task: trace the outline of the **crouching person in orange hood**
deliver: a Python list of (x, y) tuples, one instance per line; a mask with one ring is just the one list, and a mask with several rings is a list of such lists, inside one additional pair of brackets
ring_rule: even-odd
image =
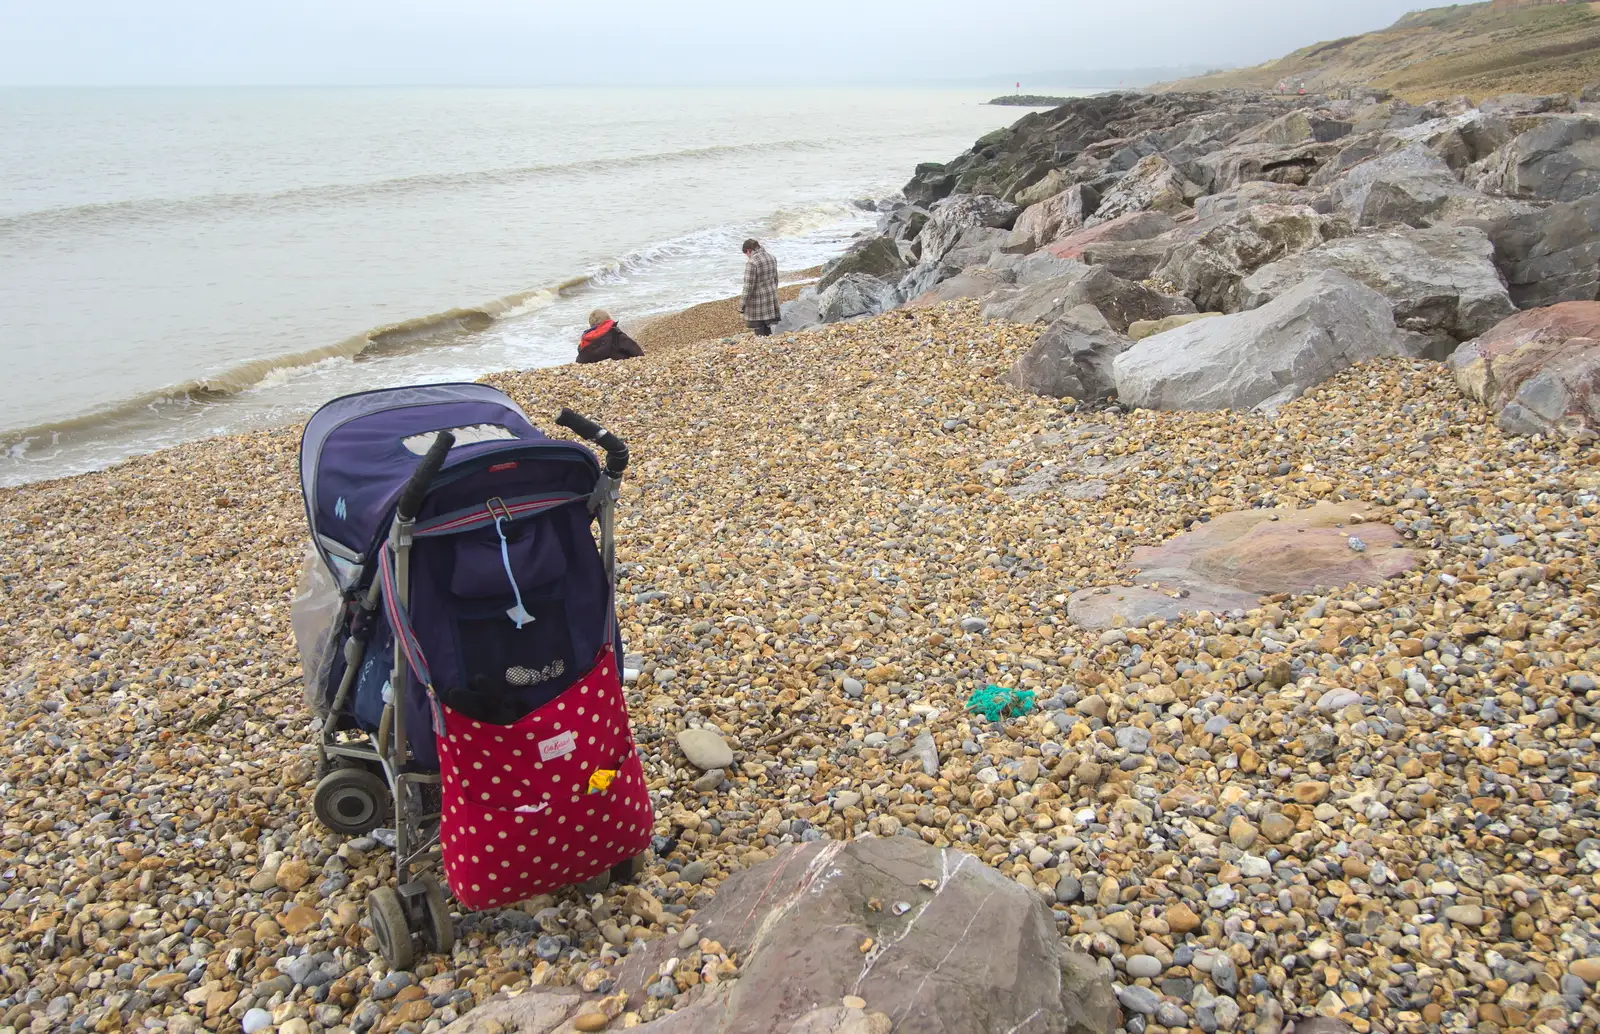
[(618, 326), (606, 311), (597, 309), (589, 315), (590, 328), (581, 336), (577, 359), (577, 363), (590, 363), (644, 356), (642, 348)]

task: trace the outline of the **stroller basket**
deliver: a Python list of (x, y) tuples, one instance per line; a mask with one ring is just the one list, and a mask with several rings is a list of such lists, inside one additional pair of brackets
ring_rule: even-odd
[(503, 906), (556, 888), (631, 876), (648, 843), (654, 819), (621, 688), (619, 631), (614, 610), (614, 509), (629, 453), (620, 438), (566, 409), (556, 421), (605, 452), (606, 467), (581, 443), (547, 438), (504, 393), (480, 384), (448, 384), (368, 392), (333, 400), (311, 417), (301, 443), (301, 479), (312, 540), (293, 614), (308, 703), (316, 717), (320, 765), (313, 806), (324, 825), (348, 836), (392, 828), (396, 886), (379, 887), (367, 898), (372, 927), (391, 966), (409, 968), (418, 938), (432, 951), (449, 952), (454, 927), (440, 874), (462, 908)]

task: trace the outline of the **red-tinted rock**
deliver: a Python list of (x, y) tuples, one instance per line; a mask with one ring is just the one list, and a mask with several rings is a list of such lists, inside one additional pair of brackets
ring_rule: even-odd
[(1158, 236), (1174, 228), (1176, 224), (1167, 214), (1156, 212), (1134, 212), (1075, 232), (1051, 244), (1046, 250), (1057, 258), (1068, 259), (1079, 259), (1083, 257), (1084, 248), (1091, 244), (1103, 242), (1144, 240)]
[(1398, 575), (1416, 565), (1413, 552), (1399, 548), (1400, 538), (1390, 525), (1360, 521), (1363, 506), (1325, 503), (1303, 510), (1255, 510), (1226, 513), (1156, 546), (1137, 549), (1131, 559), (1139, 585), (1124, 588), (1080, 590), (1069, 601), (1069, 617), (1081, 626), (1093, 629), (1110, 628), (1118, 615), (1134, 626), (1156, 617), (1169, 619), (1201, 610), (1223, 611), (1254, 608), (1263, 594), (1302, 593), (1354, 584), (1373, 585)]
[(1515, 434), (1590, 435), (1600, 429), (1600, 302), (1568, 302), (1513, 315), (1476, 339), (1465, 343), (1451, 356), (1450, 365), (1462, 391), (1494, 412), (1501, 427)]

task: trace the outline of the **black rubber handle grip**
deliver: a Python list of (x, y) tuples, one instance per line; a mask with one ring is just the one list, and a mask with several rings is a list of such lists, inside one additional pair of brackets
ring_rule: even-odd
[(591, 420), (567, 408), (563, 408), (557, 418), (556, 424), (570, 430), (582, 438), (599, 446), (607, 453), (606, 473), (614, 478), (620, 478), (629, 464), (629, 449), (624, 440)]
[(455, 441), (455, 436), (450, 431), (440, 431), (404, 488), (397, 506), (397, 517), (402, 521), (410, 521), (415, 517), (434, 478), (438, 473)]

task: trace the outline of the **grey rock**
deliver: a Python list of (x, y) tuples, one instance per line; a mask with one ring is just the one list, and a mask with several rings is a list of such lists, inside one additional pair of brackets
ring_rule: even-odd
[(1159, 960), (1153, 956), (1141, 954), (1128, 957), (1124, 965), (1126, 972), (1133, 978), (1140, 978), (1153, 979), (1160, 975), (1164, 968)]
[(1162, 1002), (1158, 1007), (1156, 1014), (1156, 1021), (1163, 1026), (1170, 1028), (1180, 1028), (1188, 1025), (1187, 1017), (1180, 1006), (1171, 1002)]
[(995, 295), (981, 310), (986, 317), (1008, 319), (1020, 322), (1051, 321), (1081, 305), (1092, 305), (1117, 334), (1125, 334), (1132, 322), (1192, 313), (1195, 307), (1185, 298), (1161, 293), (1149, 287), (1120, 278), (1103, 267), (1083, 267), (1058, 280), (1046, 281)]
[(1506, 203), (1498, 203), (1459, 182), (1447, 164), (1418, 144), (1374, 158), (1356, 166), (1330, 189), (1336, 206), (1355, 226), (1376, 226), (1393, 222), (1419, 227), (1507, 211)]
[(1510, 298), (1521, 309), (1533, 309), (1570, 301), (1600, 301), (1600, 191), (1575, 201), (1553, 205), (1538, 211), (1483, 223), (1494, 246), (1497, 265), (1508, 286)]
[(701, 792), (710, 792), (715, 790), (721, 785), (725, 778), (725, 773), (723, 769), (718, 768), (709, 770), (693, 781), (693, 788)]
[(1258, 310), (1201, 320), (1140, 341), (1113, 361), (1113, 375), (1119, 399), (1128, 405), (1153, 409), (1187, 410), (1268, 408), (1294, 398), (1350, 365), (1370, 358), (1413, 354), (1418, 347), (1395, 330), (1392, 307), (1382, 295), (1334, 270), (1317, 274)]
[(1022, 254), (1033, 252), (1082, 226), (1087, 218), (1092, 217), (1099, 204), (1099, 196), (1092, 187), (1086, 184), (1074, 184), (1047, 198), (1029, 205), (1018, 217), (1002, 249), (1007, 252)]
[(1514, 139), (1474, 168), (1468, 180), (1483, 190), (1513, 197), (1568, 202), (1600, 192), (1600, 118), (1587, 114), (1550, 116)]
[(882, 236), (865, 239), (851, 246), (844, 255), (825, 266), (816, 286), (817, 292), (822, 292), (844, 276), (854, 273), (864, 274), (891, 283), (904, 273), (907, 267), (896, 242), (892, 237)]
[(685, 729), (677, 734), (678, 745), (688, 760), (697, 767), (708, 772), (714, 769), (728, 769), (733, 763), (733, 753), (719, 734), (708, 729)]
[(1262, 204), (1283, 205), (1303, 205), (1321, 213), (1318, 204), (1331, 205), (1331, 201), (1318, 192), (1299, 186), (1261, 181), (1248, 181), (1225, 190), (1202, 197), (1194, 203), (1197, 220), (1203, 222), (1234, 213)]
[(780, 303), (780, 320), (772, 329), (777, 333), (787, 333), (806, 329), (820, 325), (822, 321), (820, 300), (814, 287), (807, 287), (799, 296), (789, 301)]
[(1048, 397), (1087, 400), (1103, 398), (1113, 390), (1112, 361), (1131, 345), (1131, 341), (1114, 330), (1097, 308), (1085, 304), (1077, 306), (1056, 319), (1003, 376), (1003, 380), (1014, 387)]
[(986, 631), (989, 626), (987, 620), (981, 617), (974, 615), (969, 615), (960, 619), (958, 623), (960, 628), (965, 632), (972, 633), (980, 633)]
[(1426, 334), (1442, 334), (1457, 342), (1482, 334), (1516, 310), (1494, 264), (1494, 248), (1485, 232), (1475, 227), (1442, 226), (1423, 229), (1397, 227), (1330, 241), (1317, 248), (1278, 260), (1251, 273), (1241, 284), (1240, 304), (1247, 309), (1257, 308), (1319, 271), (1334, 269), (1383, 294), (1392, 304), (1396, 323), (1402, 328)]
[(937, 201), (930, 210), (928, 220), (917, 239), (921, 246), (920, 257), (921, 262), (937, 262), (953, 249), (965, 231), (978, 227), (1010, 231), (1022, 211), (1019, 207), (992, 195), (964, 194)]
[(1103, 195), (1095, 214), (1086, 221), (1086, 225), (1093, 226), (1134, 212), (1153, 211), (1175, 214), (1184, 210), (1206, 191), (1190, 181), (1166, 159), (1158, 155), (1151, 155), (1141, 159)]
[(1120, 749), (1136, 754), (1142, 754), (1147, 751), (1151, 738), (1149, 731), (1138, 727), (1127, 726), (1116, 729), (1114, 734), (1117, 745)]
[(877, 278), (856, 272), (842, 277), (817, 297), (818, 313), (824, 324), (877, 314), (894, 307), (901, 301), (895, 286)]
[(684, 866), (680, 873), (681, 882), (691, 885), (699, 885), (706, 878), (706, 866), (701, 862), (697, 860), (690, 862)]
[(1318, 699), (1316, 705), (1318, 710), (1325, 715), (1333, 715), (1363, 700), (1361, 694), (1353, 690), (1342, 688), (1335, 688), (1325, 691)]
[(1154, 272), (1155, 277), (1168, 280), (1201, 311), (1236, 312), (1245, 307), (1240, 298), (1243, 279), (1265, 264), (1318, 247), (1326, 241), (1348, 233), (1345, 222), (1322, 215), (1307, 207), (1261, 204), (1222, 219), (1193, 238), (1177, 245)]
[(939, 772), (939, 760), (937, 748), (934, 738), (930, 732), (924, 731), (917, 736), (912, 745), (910, 751), (919, 761), (925, 774), (936, 777)]
[[(741, 961), (740, 980), (689, 1001), (672, 1032), (718, 1030), (791, 1031), (820, 1002), (836, 1003), (845, 995), (858, 994), (876, 1010), (899, 1018), (904, 1030), (1003, 1031), (1014, 1029), (1051, 1034), (1112, 1034), (1117, 1025), (1117, 1000), (1110, 981), (1090, 958), (1067, 951), (1044, 900), (982, 863), (953, 849), (941, 851), (909, 836), (809, 843), (730, 877), (693, 918), (704, 935), (717, 940)], [(620, 964), (617, 985), (649, 988), (665, 959), (680, 953), (674, 939), (642, 943)], [(872, 930), (890, 948), (864, 969), (858, 944)], [(903, 916), (868, 911), (867, 901), (915, 903)], [(939, 881), (937, 891), (923, 890), (918, 884), (929, 877)], [(804, 894), (804, 908), (786, 904), (795, 894)], [(854, 1029), (830, 1022), (826, 1030)]]
[(845, 695), (853, 699), (860, 699), (864, 692), (864, 685), (859, 680), (851, 678), (846, 678), (841, 681), (841, 687)]
[(977, 265), (925, 289), (919, 287), (927, 277), (929, 271), (921, 270), (903, 279), (898, 289), (908, 300), (908, 307), (915, 308), (927, 307), (949, 301), (971, 298), (987, 298), (1011, 287), (1012, 283), (1001, 270)]
[(409, 972), (401, 971), (394, 971), (381, 978), (374, 983), (372, 991), (372, 998), (382, 1001), (392, 998), (405, 988), (414, 983), (414, 977)]
[(1159, 997), (1153, 990), (1138, 986), (1128, 986), (1117, 990), (1117, 998), (1126, 1009), (1143, 1016), (1155, 1015), (1161, 1003)]

